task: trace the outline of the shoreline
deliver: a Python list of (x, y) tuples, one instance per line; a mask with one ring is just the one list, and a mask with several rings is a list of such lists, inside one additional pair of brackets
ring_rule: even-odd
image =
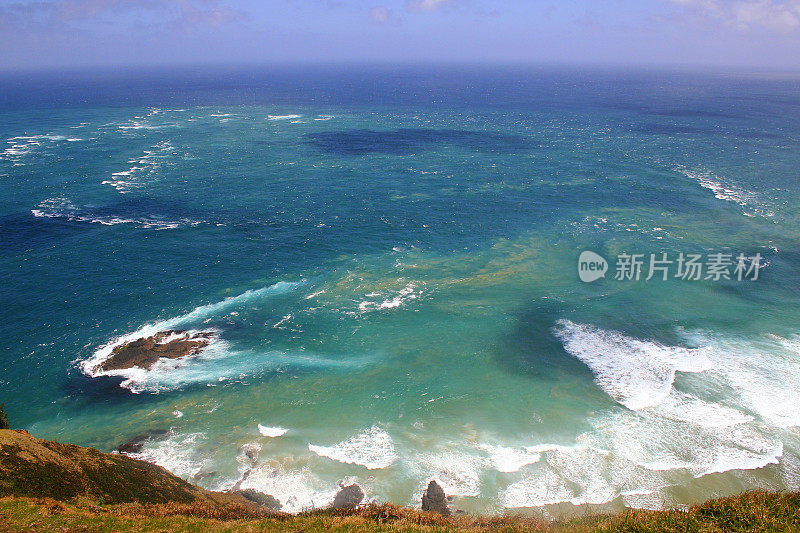
[(570, 517), (507, 512), (500, 515), (470, 515), (449, 509), (446, 494), (432, 481), (421, 502), (422, 508), (403, 507), (392, 504), (362, 503), (364, 496), (357, 485), (342, 487), (333, 505), (325, 509), (307, 510), (294, 514), (276, 511), (272, 497), (249, 491), (211, 492), (182, 480), (161, 467), (120, 454), (106, 454), (90, 448), (38, 439), (23, 430), (0, 430), (0, 529), (11, 531), (48, 531), (59, 528), (69, 531), (154, 531), (158, 530), (247, 531), (514, 531), (656, 531), (671, 530), (712, 531), (793, 531), (800, 528), (800, 493), (755, 491), (707, 501), (681, 510), (650, 511), (629, 509), (614, 513), (591, 513)]

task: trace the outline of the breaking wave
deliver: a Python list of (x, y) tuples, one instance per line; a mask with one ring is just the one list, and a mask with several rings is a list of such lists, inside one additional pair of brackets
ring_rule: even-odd
[(562, 342), (566, 351), (586, 364), (593, 371), (597, 384), (613, 399), (631, 409), (636, 410), (657, 404), (664, 400), (671, 392), (676, 372), (702, 372), (712, 367), (705, 349), (694, 349), (662, 345), (651, 341), (643, 341), (625, 336), (617, 332), (603, 330), (594, 326), (577, 324), (567, 320), (559, 320), (553, 332)]
[(199, 432), (184, 434), (171, 431), (165, 439), (145, 442), (141, 451), (136, 453), (126, 453), (125, 455), (159, 465), (177, 476), (186, 479), (194, 478), (208, 467), (209, 461), (198, 447), (207, 437)]
[(336, 485), (326, 482), (307, 469), (288, 469), (279, 464), (270, 462), (261, 464), (252, 470), (245, 481), (241, 482), (240, 489), (254, 489), (265, 494), (273, 496), (280, 502), (282, 511), (290, 513), (298, 513), (302, 511), (326, 507), (332, 502), (338, 490)]
[(335, 445), (329, 446), (308, 445), (309, 450), (320, 456), (344, 463), (361, 465), (371, 470), (387, 468), (399, 459), (396, 452), (391, 436), (384, 430), (378, 426), (374, 426), (369, 429)]
[(257, 427), (260, 434), (265, 437), (272, 438), (276, 438), (285, 435), (289, 430), (285, 428), (279, 427), (265, 426), (261, 424), (258, 424)]

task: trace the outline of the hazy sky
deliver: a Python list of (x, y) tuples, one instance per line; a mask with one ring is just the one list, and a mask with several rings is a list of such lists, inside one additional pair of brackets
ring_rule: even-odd
[(565, 0), (559, 1), (417, 0), (0, 0), (0, 67), (195, 63), (354, 62), (484, 62), (541, 63), (545, 62), (800, 67), (800, 0)]

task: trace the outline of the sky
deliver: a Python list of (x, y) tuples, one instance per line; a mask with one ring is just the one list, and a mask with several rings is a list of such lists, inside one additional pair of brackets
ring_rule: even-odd
[(529, 0), (8, 0), (0, 0), (0, 69), (96, 66), (311, 63), (447, 63), (659, 65), (800, 69), (800, 0)]

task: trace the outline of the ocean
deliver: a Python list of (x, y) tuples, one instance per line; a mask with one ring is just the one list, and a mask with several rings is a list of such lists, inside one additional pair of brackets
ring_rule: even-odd
[[(800, 77), (770, 73), (514, 67), (310, 66), (7, 73), (0, 75), (0, 321), (0, 396), (13, 425), (40, 437), (111, 450), (135, 436), (153, 432), (136, 455), (208, 489), (252, 488), (275, 496), (289, 512), (328, 506), (341, 483), (358, 482), (370, 500), (416, 506), (429, 479), (437, 479), (458, 509), (480, 513), (525, 512), (565, 513), (577, 506), (670, 508), (755, 488), (800, 488), (800, 186)], [(160, 362), (152, 369), (103, 372), (96, 367), (116, 345), (167, 330), (214, 331), (216, 341), (194, 358)], [(599, 277), (584, 282), (578, 259), (589, 250)], [(704, 269), (695, 277), (684, 271), (690, 256)]]

